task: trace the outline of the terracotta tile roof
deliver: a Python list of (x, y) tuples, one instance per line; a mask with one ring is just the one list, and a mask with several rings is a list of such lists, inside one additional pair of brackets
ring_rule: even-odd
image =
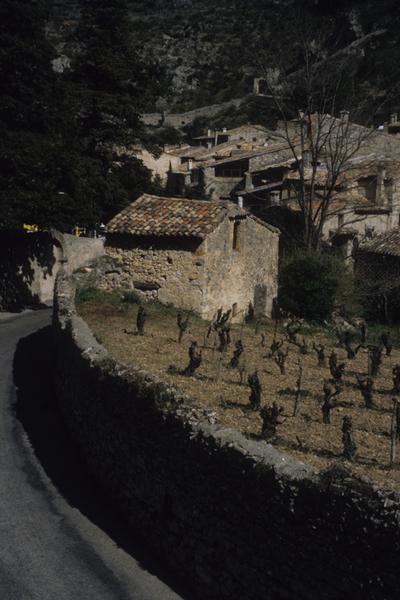
[(112, 233), (121, 233), (145, 236), (149, 235), (164, 236), (178, 236), (193, 237), (203, 239), (221, 223), (225, 216), (246, 216), (248, 212), (229, 202), (204, 201), (181, 198), (160, 197), (144, 194), (114, 217), (107, 225), (107, 232)]
[(370, 240), (362, 243), (359, 247), (359, 251), (363, 252), (400, 257), (400, 229), (396, 228), (385, 233), (379, 235)]

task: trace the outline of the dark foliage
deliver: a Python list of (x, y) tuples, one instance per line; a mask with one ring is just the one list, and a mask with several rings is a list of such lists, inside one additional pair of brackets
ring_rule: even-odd
[(306, 253), (295, 255), (289, 259), (282, 269), (280, 275), (279, 299), (282, 309), (311, 321), (323, 321), (329, 317), (334, 306), (335, 296), (339, 286), (339, 264), (331, 258), (321, 254), (313, 253)]
[(114, 214), (144, 191), (151, 189), (150, 173), (139, 160), (123, 153), (120, 148), (145, 137), (139, 118), (144, 90), (148, 76), (130, 42), (128, 5), (124, 0), (102, 1), (86, 4), (81, 35), (85, 42), (72, 69), (61, 74), (53, 71), (52, 62), (56, 57), (45, 35), (45, 26), (49, 16), (47, 1), (5, 0), (0, 6), (0, 68), (4, 93), (0, 102), (0, 226), (19, 227), (23, 222), (34, 223), (42, 227), (54, 226), (68, 231), (75, 225), (91, 227)]

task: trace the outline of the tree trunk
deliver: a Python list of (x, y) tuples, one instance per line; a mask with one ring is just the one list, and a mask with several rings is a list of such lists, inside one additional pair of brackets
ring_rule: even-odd
[(393, 467), (396, 459), (396, 453), (397, 431), (397, 420), (398, 400), (394, 398), (392, 400), (393, 404), (393, 408), (391, 426), (391, 443), (390, 462), (390, 466)]

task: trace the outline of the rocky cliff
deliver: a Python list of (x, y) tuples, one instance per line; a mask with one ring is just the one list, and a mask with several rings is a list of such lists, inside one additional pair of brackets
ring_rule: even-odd
[[(294, 39), (299, 20), (310, 26), (310, 31), (322, 28), (331, 33), (332, 47), (345, 47), (377, 31), (382, 32), (363, 45), (359, 73), (360, 83), (367, 84), (367, 89), (376, 93), (377, 89), (385, 92), (400, 80), (400, 49), (397, 40), (400, 24), (400, 11), (397, 0), (350, 0), (346, 2), (338, 0), (221, 0), (217, 3), (211, 0), (130, 0), (128, 4), (134, 42), (142, 55), (149, 64), (157, 63), (169, 83), (148, 109), (185, 110), (242, 96), (252, 91), (252, 81), (272, 59), (273, 47), (285, 48), (285, 59), (289, 71), (296, 68), (296, 55)], [(84, 41), (76, 35), (84, 0), (53, 0), (48, 26), (48, 35), (55, 46), (59, 57), (54, 67), (60, 70), (73, 67)]]

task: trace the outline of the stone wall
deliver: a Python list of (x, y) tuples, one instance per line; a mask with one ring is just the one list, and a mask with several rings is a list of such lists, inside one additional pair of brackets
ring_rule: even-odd
[[(237, 317), (240, 321), (248, 311), (250, 303), (255, 309), (257, 316), (271, 316), (273, 300), (277, 296), (278, 274), (278, 258), (279, 236), (274, 228), (261, 223), (252, 218), (246, 218), (239, 221), (226, 220), (206, 239), (205, 263), (207, 276), (206, 295), (207, 305), (211, 307), (222, 306), (226, 309), (232, 308), (236, 304)], [(235, 225), (237, 229), (237, 249), (233, 249), (233, 232)]]
[(274, 228), (270, 228), (252, 218), (246, 218), (238, 222), (239, 248), (233, 250), (233, 220), (226, 219), (202, 242), (183, 238), (167, 239), (112, 235), (107, 237), (106, 252), (119, 265), (120, 274), (100, 284), (104, 288), (121, 287), (143, 291), (149, 298), (156, 298), (166, 304), (170, 303), (180, 308), (195, 311), (206, 319), (211, 319), (219, 308), (230, 309), (235, 305), (238, 320), (247, 313), (250, 302), (257, 310), (258, 316), (271, 315), (273, 299), (277, 294), (279, 236)]
[(218, 113), (226, 110), (231, 107), (234, 108), (238, 108), (246, 99), (245, 97), (241, 99), (233, 99), (229, 101), (218, 104), (205, 106), (182, 113), (145, 113), (141, 115), (142, 120), (146, 125), (153, 126), (170, 126), (178, 129), (192, 123), (196, 118), (203, 117), (209, 117), (217, 115)]
[(17, 311), (28, 307), (33, 308), (43, 305), (51, 305), (53, 301), (54, 285), (56, 275), (62, 263), (70, 272), (105, 253), (102, 241), (88, 238), (79, 238), (53, 230), (49, 232), (27, 233), (21, 230), (2, 231), (0, 235), (0, 310)]
[(56, 385), (58, 399), (66, 422), (91, 470), (138, 536), (142, 535), (168, 567), (192, 586), (193, 598), (204, 600), (345, 600), (397, 600), (399, 591), (400, 546), (400, 494), (381, 492), (365, 481), (352, 479), (343, 467), (321, 473), (280, 453), (266, 442), (248, 439), (232, 430), (220, 429), (206, 410), (196, 407), (192, 400), (148, 373), (116, 363), (97, 342), (86, 324), (76, 315), (71, 282), (63, 273), (58, 278), (55, 329), (57, 349)]
[(77, 269), (98, 258), (104, 254), (104, 241), (99, 238), (78, 237), (53, 230), (51, 231), (52, 237), (60, 243), (63, 253), (62, 260), (65, 268), (71, 273)]
[(169, 152), (162, 151), (160, 155), (156, 157), (149, 151), (142, 147), (139, 146), (126, 154), (135, 156), (142, 161), (146, 168), (152, 171), (152, 177), (158, 176), (163, 184), (166, 184), (168, 177), (169, 168), (176, 169), (181, 165), (181, 158)]
[(354, 268), (357, 280), (359, 293), (362, 299), (368, 315), (371, 319), (385, 323), (400, 323), (400, 257), (392, 256), (370, 252), (366, 252), (361, 249), (355, 255), (355, 264)]
[(141, 290), (149, 297), (155, 298), (166, 304), (170, 303), (180, 308), (196, 311), (200, 314), (204, 313), (203, 291), (205, 283), (204, 274), (204, 248), (200, 240), (180, 238), (163, 240), (159, 238), (111, 235), (107, 236), (106, 254), (115, 260), (121, 269), (121, 276), (115, 280), (115, 286)]
[(202, 179), (204, 186), (204, 195), (211, 200), (217, 200), (231, 198), (232, 196), (232, 192), (240, 186), (243, 181), (243, 177), (219, 177), (215, 176), (215, 167), (207, 167), (202, 170)]
[[(344, 214), (343, 225), (344, 229), (348, 228), (356, 232), (361, 239), (363, 239), (367, 230), (372, 229), (375, 234), (386, 232), (394, 227), (395, 216), (398, 221), (398, 214), (394, 215), (390, 212), (387, 212), (379, 214), (373, 214), (369, 213), (365, 214), (357, 214), (353, 209), (347, 209), (342, 213)], [(328, 217), (324, 223), (323, 230), (323, 234), (326, 239), (329, 239), (330, 233), (338, 230), (339, 224), (338, 214)]]
[(26, 308), (34, 308), (52, 302), (54, 283), (62, 253), (61, 245), (55, 241), (51, 234), (47, 232), (33, 233), (27, 233), (21, 230), (3, 230), (0, 234), (0, 310), (7, 311), (16, 311)]

